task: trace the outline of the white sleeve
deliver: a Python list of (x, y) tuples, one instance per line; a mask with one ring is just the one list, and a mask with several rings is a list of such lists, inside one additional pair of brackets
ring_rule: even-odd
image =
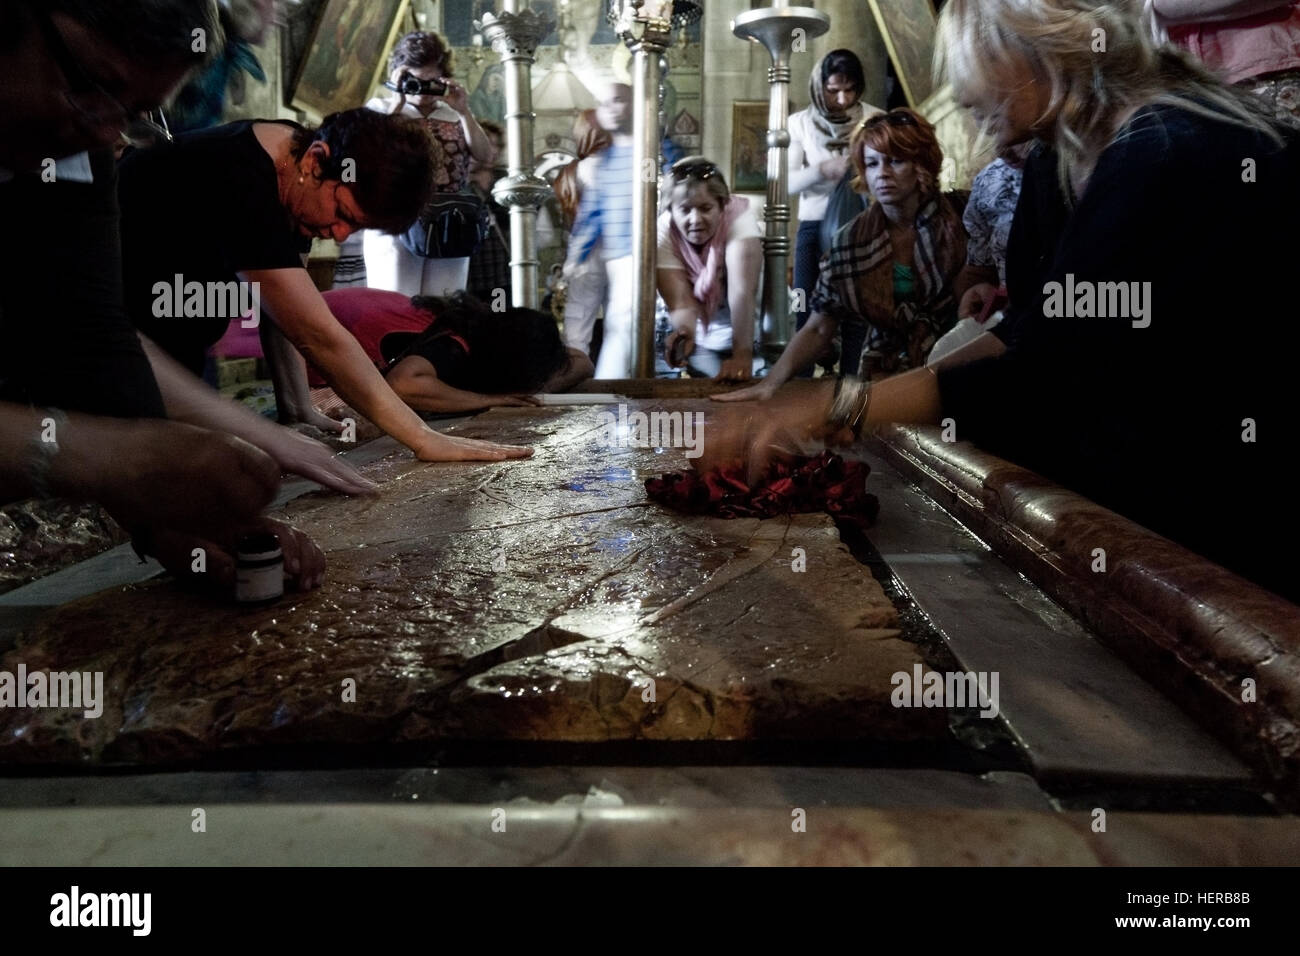
[(656, 268), (661, 269), (668, 269), (683, 270), (684, 266), (673, 250), (670, 233), (671, 223), (671, 215), (666, 212), (659, 216), (657, 231), (657, 253)]
[(728, 235), (728, 243), (749, 238), (760, 238), (765, 234), (759, 223), (752, 201), (748, 208), (733, 221)]

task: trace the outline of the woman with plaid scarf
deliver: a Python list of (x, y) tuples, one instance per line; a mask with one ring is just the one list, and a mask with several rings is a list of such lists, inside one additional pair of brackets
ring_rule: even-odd
[(718, 397), (730, 401), (770, 397), (780, 385), (830, 350), (837, 333), (843, 338), (843, 374), (857, 374), (861, 355), (863, 376), (878, 376), (921, 366), (937, 338), (955, 324), (958, 310), (952, 284), (965, 263), (966, 235), (961, 219), (965, 193), (940, 193), (937, 182), (943, 154), (931, 125), (911, 109), (902, 108), (869, 117), (853, 134), (849, 153), (856, 172), (855, 189), (869, 191), (876, 202), (840, 230), (823, 265), (811, 299), (812, 317), (791, 342), (768, 376), (754, 387)]

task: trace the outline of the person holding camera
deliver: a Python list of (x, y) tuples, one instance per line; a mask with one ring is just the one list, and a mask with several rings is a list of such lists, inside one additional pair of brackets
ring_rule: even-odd
[[(369, 100), (367, 109), (421, 119), (432, 137), (435, 156), (434, 181), (435, 199), (410, 234), (393, 236), (369, 229), (363, 236), (367, 286), (412, 295), (443, 295), (466, 287), (480, 201), (468, 191), (472, 162), (490, 166), (496, 158), (496, 149), (471, 112), (466, 89), (452, 78), (452, 55), (444, 40), (435, 32), (415, 31), (399, 38), (390, 57), (390, 74), (385, 86), (396, 95)], [(358, 178), (367, 174), (363, 169), (356, 170)]]

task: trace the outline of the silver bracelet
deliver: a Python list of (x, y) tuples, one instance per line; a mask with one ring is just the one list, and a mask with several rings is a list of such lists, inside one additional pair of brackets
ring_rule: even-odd
[(47, 408), (40, 424), (38, 434), (31, 439), (32, 447), (25, 464), (28, 477), (35, 497), (42, 498), (50, 498), (55, 496), (49, 487), (48, 480), (54, 459), (59, 451), (59, 431), (67, 426), (68, 418), (62, 410), (55, 408)]
[(855, 439), (860, 438), (865, 424), (870, 401), (871, 382), (851, 377), (837, 379), (828, 423), (837, 431), (847, 427), (852, 431)]

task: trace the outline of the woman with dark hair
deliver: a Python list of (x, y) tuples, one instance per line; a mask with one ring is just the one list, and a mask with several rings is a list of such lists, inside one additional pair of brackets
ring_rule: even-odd
[[(472, 162), (491, 165), (496, 157), (496, 149), (471, 112), (466, 89), (453, 79), (453, 55), (441, 36), (432, 31), (415, 31), (398, 38), (390, 57), (390, 73), (386, 87), (396, 95), (371, 99), (365, 106), (377, 112), (419, 120), (433, 140), (434, 161), (429, 183), (434, 193), (468, 194)], [(424, 258), (407, 249), (395, 235), (369, 230), (363, 236), (367, 281), (369, 287), (399, 292), (406, 295), (443, 294), (467, 287), (469, 255), (453, 258)]]
[(367, 227), (393, 232), (407, 227), (427, 197), (432, 176), (428, 138), (420, 123), (359, 109), (329, 115), (317, 131), (284, 121), (244, 121), (176, 137), (174, 144), (128, 153), (121, 162), (119, 190), (126, 304), (134, 323), (158, 346), (145, 342), (158, 377), (180, 374), (163, 351), (194, 372), (202, 371), (205, 353), (236, 317), (258, 325), (275, 376), (277, 404), (282, 422), (303, 421), (336, 431), (338, 426), (312, 409), (306, 385), (304, 354), (323, 370), (337, 392), (353, 407), (425, 460), (498, 459), (524, 456), (528, 451), (441, 435), (433, 431), (398, 398), (332, 314), (304, 267), (304, 256), (313, 238), (345, 239), (353, 230)]
[(563, 347), (554, 319), (531, 308), (510, 308), (498, 313), (470, 295), (458, 293), (449, 298), (409, 297), (383, 290), (348, 288), (323, 293), (333, 313), (355, 338), (400, 397), (417, 410), (427, 412), (471, 411), (498, 405), (535, 405), (534, 392), (561, 391), (592, 375), (593, 365), (583, 353)]
[(878, 108), (862, 103), (861, 97), (865, 87), (865, 76), (859, 58), (848, 49), (837, 49), (823, 56), (812, 68), (809, 83), (810, 106), (789, 117), (790, 144), (788, 157), (790, 194), (799, 196), (799, 226), (796, 238), (794, 266), (794, 287), (803, 291), (804, 307), (795, 310), (796, 329), (802, 329), (808, 318), (807, 302), (817, 281), (819, 261), (829, 250), (822, 247), (820, 234), (830, 195), (849, 171), (848, 149), (850, 137), (857, 124), (866, 116), (879, 112)]
[(793, 339), (770, 373), (760, 384), (719, 398), (730, 400), (770, 397), (778, 386), (826, 353), (837, 331), (843, 334), (843, 374), (856, 374), (861, 363), (863, 376), (869, 378), (921, 366), (937, 338), (955, 324), (957, 311), (953, 283), (965, 264), (966, 237), (961, 218), (966, 195), (938, 191), (942, 152), (931, 125), (911, 109), (901, 108), (868, 118), (853, 135), (850, 146), (857, 190), (868, 190), (876, 202), (840, 231), (823, 265), (811, 303), (812, 317)]
[(669, 207), (658, 219), (657, 287), (669, 312), (672, 329), (665, 342), (666, 359), (671, 367), (686, 365), (690, 374), (725, 381), (744, 381), (752, 378), (756, 294), (762, 262), (761, 231), (748, 198), (731, 195), (720, 168), (710, 161), (698, 156), (679, 159), (670, 169)]

